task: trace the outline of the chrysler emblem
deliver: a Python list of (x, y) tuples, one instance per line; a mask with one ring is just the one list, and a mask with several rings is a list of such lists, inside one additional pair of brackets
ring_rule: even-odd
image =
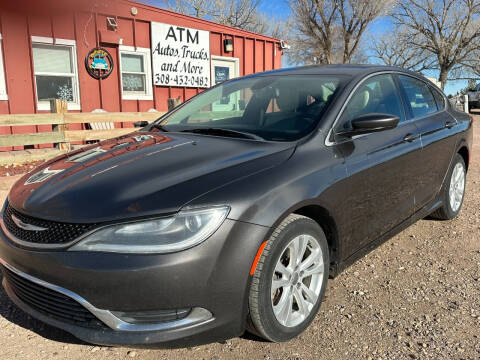
[(19, 219), (14, 215), (12, 213), (11, 218), (16, 225), (20, 228), (27, 231), (44, 231), (49, 229), (47, 228), (40, 227), (26, 223)]

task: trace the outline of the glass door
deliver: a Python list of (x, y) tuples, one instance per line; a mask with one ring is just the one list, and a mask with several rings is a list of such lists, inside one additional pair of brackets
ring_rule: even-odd
[[(211, 64), (211, 72), (212, 86), (216, 85), (225, 81), (238, 77), (238, 69), (239, 59), (235, 58), (218, 58), (212, 57)], [(212, 104), (212, 111), (218, 111), (222, 112), (227, 111), (239, 111), (238, 97), (238, 93), (234, 93), (221, 99), (221, 100), (216, 102)]]

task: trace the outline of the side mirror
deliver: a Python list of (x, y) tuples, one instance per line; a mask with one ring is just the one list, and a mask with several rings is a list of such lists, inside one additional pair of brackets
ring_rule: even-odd
[(397, 116), (389, 114), (372, 113), (368, 114), (362, 115), (351, 121), (352, 129), (340, 132), (336, 134), (343, 136), (350, 137), (357, 135), (366, 134), (375, 132), (379, 132), (388, 130), (393, 129), (397, 126), (399, 122), (399, 118)]
[(147, 121), (137, 121), (139, 122), (135, 122), (134, 125), (135, 128), (141, 128), (145, 127), (150, 123)]

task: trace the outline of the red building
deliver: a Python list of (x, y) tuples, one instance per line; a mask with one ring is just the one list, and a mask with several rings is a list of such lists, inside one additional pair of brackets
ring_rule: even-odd
[[(142, 112), (152, 110), (167, 111), (167, 98), (179, 98), (183, 101), (197, 94), (205, 88), (230, 78), (281, 67), (282, 48), (280, 40), (217, 24), (131, 1), (86, 0), (90, 3), (81, 9), (53, 8), (25, 6), (0, 7), (0, 114), (24, 114), (49, 112), (49, 98), (60, 98), (68, 100), (68, 112), (89, 112), (100, 109), (110, 112)], [(0, 127), (0, 134), (41, 132), (52, 130), (50, 125), (17, 127)], [(44, 2), (36, 1), (37, 6)]]

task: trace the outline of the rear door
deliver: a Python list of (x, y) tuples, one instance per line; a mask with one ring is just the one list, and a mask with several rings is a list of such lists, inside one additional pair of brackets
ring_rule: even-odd
[(345, 227), (342, 232), (346, 238), (347, 256), (370, 243), (409, 217), (413, 212), (416, 181), (417, 160), (422, 148), (417, 129), (413, 122), (407, 122), (398, 88), (392, 74), (381, 74), (368, 78), (357, 88), (348, 102), (335, 131), (349, 128), (352, 120), (358, 116), (373, 113), (386, 113), (400, 117), (400, 122), (396, 129), (358, 136), (346, 140), (336, 139), (338, 147), (342, 149), (348, 173), (348, 177), (342, 187), (342, 193), (337, 195), (342, 203), (342, 223)]
[(414, 175), (417, 180), (415, 196), (415, 210), (419, 210), (433, 200), (438, 193), (448, 170), (454, 152), (456, 139), (454, 135), (457, 122), (446, 110), (446, 99), (441, 93), (430, 85), (416, 78), (405, 75), (397, 75), (403, 91), (409, 116), (417, 127), (420, 135), (423, 149), (419, 158), (421, 164), (418, 168), (418, 173)]

